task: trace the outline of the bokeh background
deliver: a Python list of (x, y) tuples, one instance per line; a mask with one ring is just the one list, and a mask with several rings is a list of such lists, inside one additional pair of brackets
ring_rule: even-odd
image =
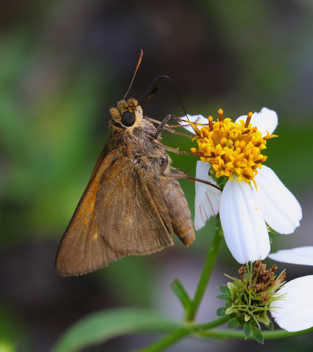
[[(197, 233), (197, 239), (188, 250), (175, 238), (175, 246), (162, 252), (145, 257), (128, 257), (94, 273), (79, 278), (61, 278), (54, 271), (54, 259), (58, 244), (106, 141), (110, 108), (123, 97), (129, 85), (140, 50), (144, 51), (143, 60), (130, 93), (131, 97), (140, 98), (157, 74), (166, 74), (172, 78), (188, 113), (217, 116), (217, 110), (222, 107), (226, 116), (233, 118), (251, 111), (258, 111), (264, 106), (276, 110), (279, 116), (278, 137), (269, 141), (267, 165), (273, 168), (282, 180), (301, 202), (304, 216), (299, 229), (289, 236), (274, 236), (273, 250), (303, 245), (312, 245), (312, 209), (313, 197), (311, 183), (313, 172), (312, 152), (313, 120), (313, 4), (312, 0), (215, 1), (201, 0), (187, 1), (165, 0), (153, 1), (85, 0), (33, 1), (12, 0), (0, 2), (0, 222), (0, 346), (6, 351), (48, 351), (73, 323), (93, 312), (114, 307), (151, 307), (166, 315), (180, 319), (183, 313), (180, 304), (170, 289), (170, 285), (177, 277), (183, 282), (189, 293), (193, 294), (212, 235), (214, 221)], [(230, 341), (224, 343), (184, 340), (168, 351), (240, 351), (244, 349), (258, 351), (294, 350), (313, 351), (312, 334), (281, 341), (265, 341), (265, 347), (254, 342)], [(200, 321), (213, 320), (217, 308), (224, 303), (215, 298), (218, 294), (217, 285), (225, 283), (224, 272), (234, 276), (239, 268), (224, 245), (198, 316)], [(143, 106), (146, 115), (160, 120), (168, 114), (184, 115), (170, 82), (162, 80), (157, 83), (162, 89)], [(91, 347), (84, 351), (127, 351), (141, 347), (160, 337), (152, 334), (129, 336), (115, 339), (101, 346)], [(164, 144), (187, 151), (193, 145), (189, 139), (164, 132), (163, 137)], [(172, 155), (173, 165), (194, 175), (196, 157)], [(281, 264), (278, 269), (287, 268), (287, 279), (313, 273), (313, 268)], [(194, 204), (194, 186), (192, 182), (181, 181), (192, 212)]]

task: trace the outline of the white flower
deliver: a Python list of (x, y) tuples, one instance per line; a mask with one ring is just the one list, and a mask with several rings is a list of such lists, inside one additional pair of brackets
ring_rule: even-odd
[(272, 316), (280, 327), (290, 332), (301, 331), (313, 327), (313, 308), (312, 301), (313, 279), (313, 275), (309, 275), (292, 280), (284, 285), (277, 293), (279, 295), (284, 295), (281, 300), (275, 300), (270, 308)]
[(306, 247), (299, 247), (287, 250), (280, 250), (276, 253), (271, 253), (268, 257), (276, 261), (294, 264), (310, 265), (313, 266), (313, 246), (308, 246)]
[[(195, 217), (195, 228), (198, 230), (204, 226), (206, 222), (211, 216), (216, 216), (219, 212), (226, 242), (232, 254), (237, 261), (242, 264), (260, 259), (266, 258), (270, 250), (270, 245), (266, 223), (275, 231), (282, 234), (290, 234), (297, 228), (302, 217), (301, 206), (293, 195), (283, 184), (272, 170), (264, 165), (260, 166), (265, 157), (259, 162), (251, 163), (254, 167), (250, 168), (250, 164), (245, 165), (248, 171), (241, 174), (239, 182), (234, 170), (229, 174), (226, 161), (219, 170), (217, 165), (212, 166), (209, 162), (203, 161), (209, 157), (202, 157), (202, 161), (197, 161), (196, 178), (202, 179), (217, 184), (209, 174), (211, 167), (221, 175), (225, 175), (229, 178), (222, 192), (206, 184), (196, 182)], [(275, 129), (278, 123), (277, 113), (264, 107), (260, 112), (248, 116), (253, 127), (257, 127), (263, 136), (254, 135), (262, 141), (268, 139)], [(200, 115), (192, 116), (188, 115), (189, 121), (208, 125), (213, 122)], [(239, 123), (240, 120), (246, 121), (247, 116), (241, 116), (236, 121), (236, 128), (239, 129), (249, 125), (249, 121)], [(223, 120), (223, 112), (219, 110), (219, 119), (225, 124), (229, 123), (228, 119)], [(224, 145), (228, 146), (229, 141), (225, 137)], [(215, 149), (213, 156), (219, 153), (219, 149)], [(197, 124), (197, 127), (201, 133), (202, 126)], [(204, 145), (208, 139), (202, 136)], [(205, 144), (202, 150), (210, 147)], [(232, 169), (237, 171), (236, 166), (232, 165)], [(186, 121), (181, 123), (186, 126)], [(191, 131), (190, 125), (187, 129)], [(234, 146), (234, 141), (230, 141)], [(257, 166), (259, 170), (255, 171)]]
[[(292, 280), (284, 285), (277, 293), (279, 295), (283, 294), (284, 298), (281, 300), (273, 302), (273, 306), (271, 310), (272, 315), (279, 326), (284, 329), (291, 332), (304, 330), (313, 327), (313, 307), (312, 302), (313, 280), (313, 274)], [(307, 247), (300, 247), (287, 250), (282, 250), (268, 256), (272, 259), (288, 263), (304, 265), (313, 265), (313, 249), (312, 245)]]

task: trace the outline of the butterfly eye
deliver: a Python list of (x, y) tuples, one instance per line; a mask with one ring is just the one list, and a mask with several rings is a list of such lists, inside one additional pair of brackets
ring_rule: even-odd
[(128, 112), (125, 112), (122, 116), (121, 120), (122, 124), (128, 127), (133, 125), (134, 124), (136, 120), (135, 116), (132, 112), (126, 111)]

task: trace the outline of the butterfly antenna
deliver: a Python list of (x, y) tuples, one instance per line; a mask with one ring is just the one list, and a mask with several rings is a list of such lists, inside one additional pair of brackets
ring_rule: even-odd
[(181, 99), (171, 78), (165, 75), (161, 75), (157, 77), (156, 77), (150, 85), (149, 87), (140, 99), (138, 104), (140, 105), (147, 100), (159, 89), (160, 89), (159, 87), (155, 87), (147, 97), (147, 95), (148, 93), (155, 84), (157, 80), (161, 79), (159, 78), (164, 78), (168, 79), (171, 83), (182, 108), (187, 119), (188, 120), (189, 120), (188, 116), (181, 100)]
[(142, 60), (143, 55), (143, 51), (142, 48), (138, 59), (138, 60), (134, 74), (129, 87), (125, 95), (124, 96), (123, 100), (125, 100), (131, 88), (135, 77), (139, 67)]

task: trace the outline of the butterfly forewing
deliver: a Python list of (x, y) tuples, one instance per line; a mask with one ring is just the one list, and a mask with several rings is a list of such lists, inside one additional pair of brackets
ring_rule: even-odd
[(105, 157), (101, 154), (87, 187), (63, 236), (60, 243), (56, 259), (56, 268), (59, 274), (63, 276), (67, 276), (84, 274), (106, 265), (113, 260), (119, 259), (122, 255), (116, 253), (109, 248), (105, 242), (103, 237), (99, 236), (99, 232), (94, 219), (94, 208), (96, 197), (103, 172), (113, 164), (115, 159), (121, 154), (120, 149), (116, 149)]
[(173, 245), (171, 221), (165, 204), (163, 200), (153, 174), (139, 165), (134, 164), (129, 158), (125, 157), (118, 158), (113, 166), (104, 173), (99, 188), (95, 205), (95, 218), (97, 226), (101, 234), (112, 249), (118, 252), (128, 254), (148, 254), (162, 249), (169, 246)]

